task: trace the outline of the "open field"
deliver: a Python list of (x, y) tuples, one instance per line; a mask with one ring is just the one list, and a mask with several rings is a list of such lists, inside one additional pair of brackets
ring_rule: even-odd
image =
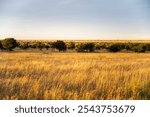
[(150, 53), (87, 53), (57, 53), (43, 52), (38, 52), (1, 52), (0, 55), (0, 99), (53, 99), (51, 100), (58, 99), (56, 100), (65, 99), (81, 99), (85, 100), (94, 99), (132, 99), (150, 99)]

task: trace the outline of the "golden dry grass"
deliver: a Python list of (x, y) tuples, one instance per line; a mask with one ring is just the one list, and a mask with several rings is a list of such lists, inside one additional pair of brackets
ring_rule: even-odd
[[(130, 43), (128, 42), (133, 43), (150, 43), (150, 40), (136, 40), (130, 39), (132, 40), (62, 40), (66, 43), (70, 42), (81, 43), (85, 43), (89, 42), (98, 43)], [(28, 42), (32, 43), (37, 42), (41, 42), (45, 43), (50, 42), (54, 42), (57, 40), (45, 40), (41, 39), (43, 40), (16, 40), (21, 43), (22, 42)]]
[(35, 52), (12, 52), (10, 53), (4, 52), (0, 54), (0, 99), (58, 99), (56, 100), (65, 99), (81, 99), (85, 100), (106, 99), (150, 99), (150, 54), (146, 53), (139, 53), (141, 54), (133, 53), (71, 53), (57, 53)]

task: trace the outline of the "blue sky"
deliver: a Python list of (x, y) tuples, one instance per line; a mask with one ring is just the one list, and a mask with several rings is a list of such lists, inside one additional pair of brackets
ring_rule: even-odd
[(0, 0), (0, 38), (13, 37), (19, 39), (150, 39), (150, 0)]

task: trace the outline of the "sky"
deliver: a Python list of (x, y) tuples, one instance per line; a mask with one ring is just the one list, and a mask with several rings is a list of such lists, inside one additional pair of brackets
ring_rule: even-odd
[(0, 0), (0, 39), (9, 37), (13, 37), (17, 39), (96, 39), (94, 40), (101, 39), (150, 39), (150, 0)]

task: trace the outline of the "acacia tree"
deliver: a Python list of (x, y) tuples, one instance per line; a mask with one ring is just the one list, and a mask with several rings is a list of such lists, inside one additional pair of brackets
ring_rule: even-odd
[(60, 51), (66, 51), (67, 47), (64, 41), (62, 41), (58, 40), (58, 41), (53, 43), (53, 46)]
[(5, 39), (1, 41), (3, 42), (1, 42), (4, 49), (10, 51), (11, 51), (18, 46), (18, 45), (17, 41), (13, 38), (7, 38)]

